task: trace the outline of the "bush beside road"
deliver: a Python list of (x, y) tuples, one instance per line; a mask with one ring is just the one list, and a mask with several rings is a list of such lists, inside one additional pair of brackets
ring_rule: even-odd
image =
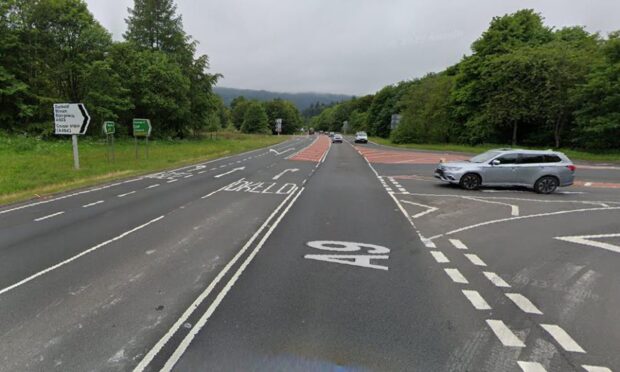
[(107, 155), (108, 149), (105, 140), (99, 139), (80, 138), (79, 149), (81, 168), (78, 172), (73, 169), (72, 146), (70, 140), (46, 141), (31, 137), (16, 136), (0, 137), (0, 205), (12, 202), (45, 196), (50, 194), (118, 179), (176, 167), (239, 153), (272, 145), (287, 140), (289, 136), (255, 135), (220, 133), (216, 139), (172, 140), (155, 140), (149, 142), (149, 160), (144, 158), (144, 140), (139, 141), (139, 160), (135, 158), (135, 145), (133, 139), (123, 138), (115, 141), (115, 162), (108, 162)]

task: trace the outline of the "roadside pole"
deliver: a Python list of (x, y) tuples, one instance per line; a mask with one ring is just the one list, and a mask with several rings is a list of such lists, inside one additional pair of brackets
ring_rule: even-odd
[(105, 121), (103, 125), (103, 131), (106, 136), (107, 154), (107, 159), (109, 163), (110, 160), (115, 161), (114, 145), (115, 123), (111, 121)]
[(135, 149), (136, 161), (138, 158), (138, 137), (145, 137), (145, 156), (148, 160), (148, 139), (150, 136), (152, 129), (152, 127), (149, 119), (139, 119), (135, 118), (133, 121), (133, 134), (135, 141)]
[(90, 121), (90, 117), (84, 105), (80, 103), (61, 103), (53, 105), (54, 115), (55, 135), (71, 135), (74, 161), (74, 168), (79, 171), (80, 167), (77, 135), (84, 135), (88, 128)]
[(280, 118), (276, 118), (278, 119), (275, 119), (275, 130), (278, 136), (279, 136), (282, 131), (282, 121), (284, 121)]

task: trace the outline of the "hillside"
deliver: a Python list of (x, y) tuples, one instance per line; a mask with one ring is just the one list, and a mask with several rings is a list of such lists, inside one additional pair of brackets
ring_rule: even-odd
[(338, 102), (351, 99), (352, 96), (338, 94), (320, 93), (289, 93), (273, 92), (262, 90), (257, 90), (241, 89), (221, 87), (215, 87), (214, 92), (222, 97), (226, 105), (230, 105), (230, 102), (235, 98), (239, 96), (243, 96), (248, 99), (255, 99), (261, 101), (266, 101), (278, 98), (288, 100), (294, 103), (300, 111), (307, 108), (312, 104), (318, 102), (325, 104), (329, 104), (333, 102)]

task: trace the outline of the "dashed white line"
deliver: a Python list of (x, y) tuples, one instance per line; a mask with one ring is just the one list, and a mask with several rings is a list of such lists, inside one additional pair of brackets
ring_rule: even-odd
[(465, 296), (477, 310), (490, 310), (491, 308), (489, 305), (479, 293), (478, 291), (472, 290), (462, 290), (462, 292)]
[(467, 280), (461, 273), (458, 269), (454, 268), (448, 268), (444, 269), (447, 275), (451, 278), (453, 282), (462, 284), (466, 284), (470, 283)]
[(207, 171), (199, 171), (198, 174), (202, 174), (206, 172)]
[(51, 218), (64, 214), (64, 211), (61, 211), (59, 212), (45, 216), (38, 218), (34, 219), (35, 222), (38, 222)]
[(151, 185), (147, 187), (146, 188), (146, 189), (150, 189), (155, 188), (160, 186), (160, 184), (154, 184), (152, 185)]
[(524, 312), (530, 314), (535, 314), (542, 315), (543, 313), (526, 297), (518, 293), (507, 293), (506, 296), (518, 307)]
[(612, 370), (610, 368), (598, 366), (586, 365), (582, 365), (582, 366), (586, 371), (591, 372), (612, 372)]
[(167, 183), (173, 183), (178, 181), (178, 179), (174, 179), (167, 181)]
[(556, 341), (563, 349), (570, 352), (574, 352), (585, 353), (585, 350), (579, 345), (576, 342), (564, 329), (557, 325), (549, 324), (541, 324), (541, 327), (547, 331)]
[(473, 264), (477, 266), (481, 266), (483, 267), (487, 266), (486, 263), (475, 254), (465, 254), (466, 258)]
[(510, 288), (511, 286), (498, 275), (496, 273), (492, 272), (483, 272), (483, 275), (495, 285), (495, 286), (505, 288)]
[(467, 250), (468, 248), (466, 245), (459, 240), (457, 239), (449, 239), (450, 242), (455, 248), (463, 250)]
[(523, 372), (546, 372), (546, 370), (542, 364), (535, 362), (517, 361), (517, 363)]
[(104, 200), (99, 200), (99, 201), (87, 204), (82, 206), (84, 208), (88, 208), (99, 204), (104, 203)]
[(439, 263), (448, 263), (450, 262), (448, 258), (442, 252), (438, 251), (430, 251), (431, 254), (435, 260)]
[(0, 295), (4, 294), (39, 277), (50, 272), (59, 268), (71, 262), (100, 248), (118, 240), (143, 228), (164, 218), (163, 215), (144, 224), (130, 230), (84, 251), (72, 257), (46, 269), (38, 272), (10, 286), (0, 290)]
[(525, 344), (506, 326), (504, 322), (500, 320), (496, 320), (488, 319), (486, 322), (492, 330), (503, 345), (509, 347), (525, 347)]
[(188, 178), (193, 177), (193, 174), (188, 174), (190, 175), (187, 175), (183, 178)]
[(116, 195), (120, 198), (136, 193), (136, 191), (132, 191), (130, 192), (129, 192), (122, 194)]

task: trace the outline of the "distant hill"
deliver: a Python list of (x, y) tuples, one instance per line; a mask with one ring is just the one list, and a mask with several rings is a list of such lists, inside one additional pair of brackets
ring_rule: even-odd
[(262, 90), (257, 90), (241, 89), (221, 87), (215, 87), (214, 92), (220, 96), (224, 101), (226, 105), (230, 105), (231, 101), (238, 96), (243, 96), (248, 99), (255, 99), (261, 101), (267, 101), (279, 98), (293, 102), (301, 112), (313, 104), (317, 102), (327, 105), (334, 102), (338, 102), (351, 99), (353, 96), (348, 95), (321, 93), (288, 93), (274, 92)]

